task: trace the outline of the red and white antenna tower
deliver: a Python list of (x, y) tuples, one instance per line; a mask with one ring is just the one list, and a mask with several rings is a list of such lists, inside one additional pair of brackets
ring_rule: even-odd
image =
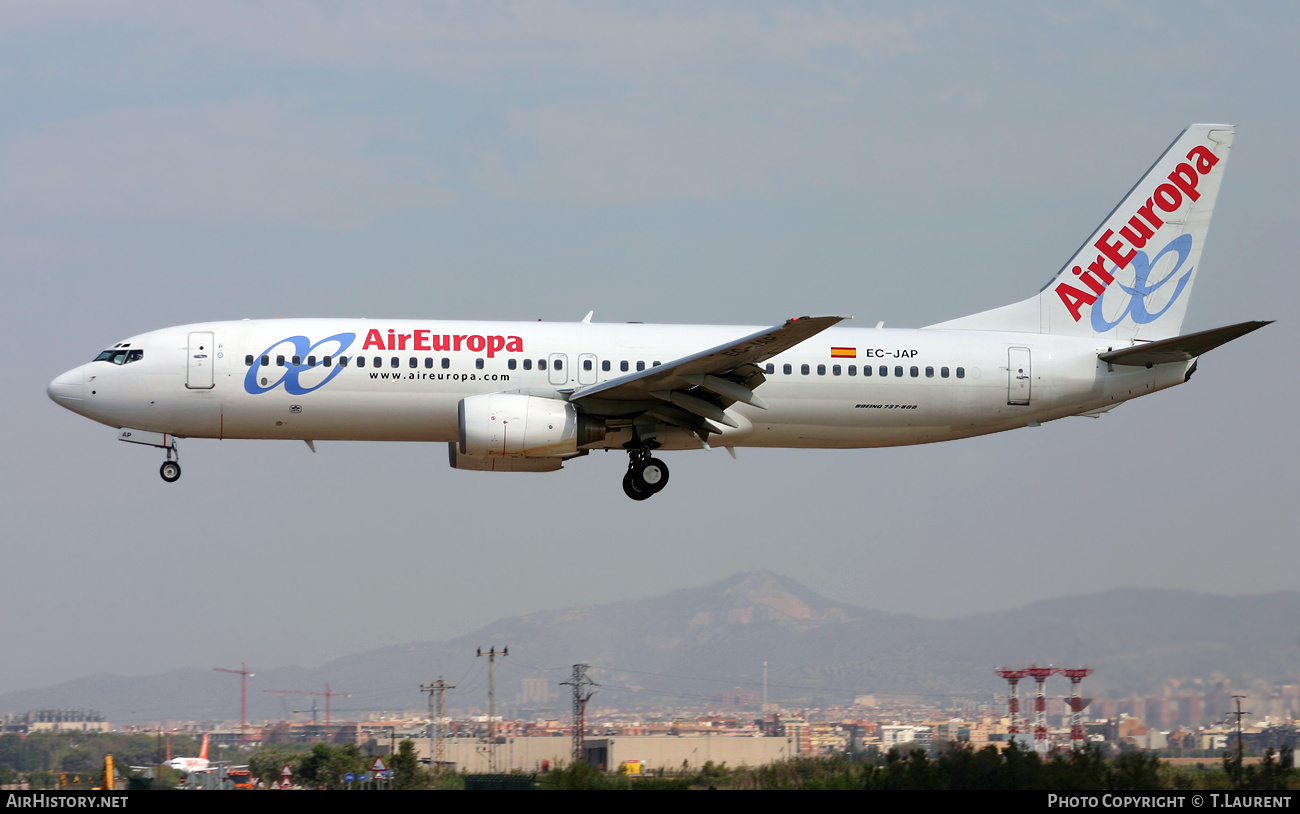
[(1009, 683), (1008, 709), (1010, 720), (1008, 731), (1011, 736), (1021, 733), (1020, 723), (1021, 722), (1018, 694), (1018, 681), (1026, 676), (1024, 670), (998, 669), (995, 672)]
[(1058, 671), (1071, 681), (1071, 691), (1069, 704), (1071, 712), (1070, 738), (1072, 747), (1077, 748), (1082, 746), (1085, 738), (1082, 723), (1083, 703), (1079, 686), (1082, 680), (1093, 672), (1093, 668), (1085, 667), (1065, 669)]
[(1036, 682), (1034, 716), (1034, 729), (1035, 751), (1044, 756), (1049, 751), (1048, 735), (1046, 721), (1046, 706), (1045, 683), (1047, 678), (1059, 672), (1058, 668), (1033, 666), (1022, 671), (1025, 676), (1034, 678)]

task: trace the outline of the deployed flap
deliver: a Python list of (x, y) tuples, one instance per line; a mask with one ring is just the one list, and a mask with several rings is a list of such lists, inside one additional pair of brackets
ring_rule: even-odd
[(1098, 355), (1100, 359), (1112, 364), (1131, 366), (1147, 366), (1165, 363), (1189, 361), (1213, 349), (1265, 326), (1272, 321), (1252, 321), (1142, 344)]
[(748, 364), (760, 363), (789, 349), (842, 321), (845, 317), (830, 316), (793, 318), (779, 326), (761, 331), (726, 344), (661, 365), (594, 385), (579, 388), (570, 395), (570, 402), (598, 395), (603, 399), (622, 401), (637, 401), (656, 398), (656, 393), (693, 388), (697, 383), (691, 380), (702, 375), (722, 375)]

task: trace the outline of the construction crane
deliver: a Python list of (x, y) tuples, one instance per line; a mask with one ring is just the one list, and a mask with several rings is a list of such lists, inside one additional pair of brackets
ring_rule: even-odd
[(319, 691), (309, 691), (286, 689), (268, 689), (263, 692), (283, 694), (300, 694), (316, 696), (324, 696), (326, 700), (326, 725), (327, 732), (331, 727), (332, 720), (331, 715), (331, 698), (337, 696), (346, 697), (350, 697), (350, 694), (333, 692), (327, 683), (323, 692)]

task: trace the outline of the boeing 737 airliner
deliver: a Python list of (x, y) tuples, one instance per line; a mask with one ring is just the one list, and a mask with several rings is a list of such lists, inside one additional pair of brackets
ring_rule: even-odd
[(625, 450), (630, 457), (622, 488), (639, 501), (665, 488), (669, 471), (656, 452), (715, 446), (858, 448), (928, 443), (1004, 431), (1074, 415), (1096, 416), (1127, 400), (1186, 382), (1205, 352), (1269, 323), (1255, 321), (1185, 335), (1180, 332), (1233, 136), (1231, 125), (1194, 125), (1183, 132), (1045, 288), (1022, 302), (915, 330), (839, 327), (842, 317), (799, 317), (771, 327), (649, 325), (569, 324), (353, 319), (251, 320), (195, 324), (145, 333), (117, 343), (49, 384), (49, 397), (68, 409), (119, 430), (119, 440), (165, 449), (161, 475), (169, 483), (180, 478), (177, 438), (295, 439), (346, 440), (448, 442), (451, 467), (482, 471), (545, 472), (597, 449)]

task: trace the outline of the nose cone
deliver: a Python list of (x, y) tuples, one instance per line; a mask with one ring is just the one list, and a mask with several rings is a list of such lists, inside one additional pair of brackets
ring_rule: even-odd
[(78, 367), (59, 376), (47, 386), (47, 393), (52, 400), (61, 406), (78, 413), (83, 411), (84, 367)]

